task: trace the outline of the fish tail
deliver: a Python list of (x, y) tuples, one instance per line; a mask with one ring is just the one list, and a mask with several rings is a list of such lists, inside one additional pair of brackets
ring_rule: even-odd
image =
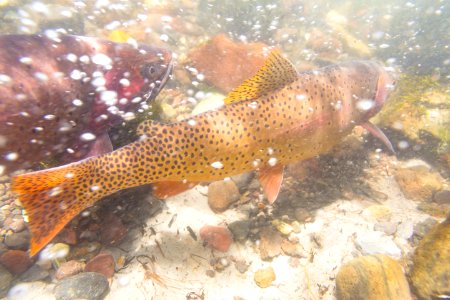
[(60, 232), (69, 221), (83, 210), (102, 197), (101, 193), (95, 194), (80, 190), (80, 186), (86, 186), (92, 179), (96, 175), (92, 171), (93, 164), (91, 159), (82, 161), (59, 167), (25, 174), (15, 176), (12, 180), (12, 191), (16, 193), (27, 214), (31, 233), (30, 250), (30, 257), (36, 254)]

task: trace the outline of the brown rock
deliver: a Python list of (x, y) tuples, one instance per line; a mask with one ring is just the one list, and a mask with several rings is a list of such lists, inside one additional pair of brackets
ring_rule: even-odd
[(204, 242), (204, 245), (209, 247), (215, 250), (223, 252), (227, 252), (232, 242), (232, 234), (228, 229), (224, 227), (206, 225), (201, 228), (199, 233)]
[(85, 267), (85, 263), (79, 261), (71, 260), (61, 264), (55, 274), (55, 278), (59, 280), (63, 279), (63, 278), (75, 275), (83, 271)]
[(26, 251), (16, 250), (8, 250), (7, 252), (3, 253), (0, 257), (0, 263), (12, 273), (16, 275), (20, 274), (24, 272), (29, 268), (30, 268), (33, 263)]
[(23, 231), (26, 227), (25, 223), (22, 217), (18, 219), (13, 219), (11, 223), (9, 224), (9, 228), (16, 233), (19, 232)]
[(115, 262), (113, 256), (109, 253), (100, 253), (89, 261), (86, 265), (85, 270), (87, 272), (96, 272), (104, 275), (105, 277), (110, 278), (114, 275), (115, 269)]
[(254, 279), (256, 283), (259, 287), (264, 288), (269, 287), (271, 284), (276, 278), (275, 272), (274, 271), (272, 267), (267, 267), (269, 268), (261, 269), (257, 270), (254, 275)]
[(430, 201), (433, 195), (436, 191), (441, 190), (443, 186), (442, 184), (443, 180), (441, 176), (437, 173), (431, 172), (425, 167), (413, 167), (409, 168), (400, 168), (396, 171), (395, 178), (405, 196), (408, 198), (419, 201)]
[(265, 60), (263, 50), (267, 45), (260, 43), (247, 43), (235, 42), (223, 34), (219, 34), (206, 44), (190, 52), (188, 58), (190, 65), (197, 69), (199, 73), (203, 74), (207, 82), (227, 93), (255, 74), (263, 64)]
[(210, 184), (208, 188), (208, 203), (211, 209), (215, 212), (222, 212), (226, 210), (229, 206), (240, 199), (239, 191), (235, 183), (231, 179), (226, 181), (217, 181)]
[(299, 243), (290, 241), (288, 239), (284, 239), (281, 244), (281, 248), (284, 254), (289, 256), (296, 257), (305, 257), (302, 255), (303, 249)]
[(364, 256), (356, 258), (341, 267), (336, 277), (336, 283), (337, 299), (342, 300), (350, 299), (355, 300), (400, 299), (411, 299), (408, 283), (401, 267), (396, 261), (385, 255), (374, 255)]
[(103, 243), (109, 245), (118, 245), (123, 240), (126, 235), (127, 231), (120, 218), (112, 213), (108, 213), (103, 219), (100, 230), (100, 238)]
[(265, 227), (260, 233), (260, 242), (259, 247), (261, 259), (265, 260), (269, 260), (281, 254), (281, 249), (282, 237), (278, 231), (271, 227)]
[(448, 295), (450, 291), (450, 214), (446, 220), (433, 228), (420, 242), (413, 256), (413, 267), (410, 275), (411, 281), (418, 295), (423, 299), (434, 299), (438, 295)]
[(438, 204), (443, 204), (450, 205), (450, 190), (442, 190), (437, 192), (436, 192), (432, 200)]
[(67, 227), (57, 235), (59, 236), (57, 237), (60, 242), (71, 245), (76, 245), (77, 243), (77, 235), (75, 229), (72, 227)]

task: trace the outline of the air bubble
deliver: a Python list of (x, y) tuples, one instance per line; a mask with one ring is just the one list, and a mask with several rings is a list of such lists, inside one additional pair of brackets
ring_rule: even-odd
[(33, 61), (32, 58), (28, 57), (23, 57), (19, 59), (20, 62), (24, 64), (30, 65), (32, 62)]
[(34, 72), (34, 77), (39, 80), (43, 81), (47, 81), (49, 79), (47, 75), (44, 73), (40, 72), (36, 72), (35, 74)]
[(214, 162), (210, 165), (214, 168), (217, 169), (222, 169), (224, 165), (223, 164), (222, 162), (218, 161)]
[(268, 160), (268, 164), (273, 167), (274, 166), (277, 164), (277, 158), (273, 157), (272, 157)]
[(18, 153), (14, 152), (10, 152), (5, 155), (5, 159), (9, 161), (13, 161), (17, 160), (19, 156)]
[(188, 120), (187, 124), (191, 126), (195, 126), (196, 125), (196, 121), (192, 119)]
[(96, 64), (104, 66), (108, 66), (112, 64), (112, 59), (106, 55), (101, 53), (100, 53), (92, 56), (91, 59), (94, 64)]
[(74, 80), (79, 80), (83, 78), (84, 77), (84, 73), (79, 70), (76, 69), (72, 71), (70, 75), (70, 78)]
[(374, 107), (374, 101), (370, 99), (360, 99), (356, 104), (357, 109), (361, 111), (367, 111)]
[(124, 78), (123, 78), (121, 79), (120, 79), (119, 83), (123, 86), (127, 87), (130, 86), (130, 81), (128, 79)]
[(402, 140), (403, 141), (399, 141), (398, 144), (398, 148), (402, 150), (404, 150), (408, 148), (409, 148), (410, 145), (409, 145), (408, 141)]
[(69, 61), (74, 62), (72, 63), (76, 63), (78, 58), (75, 54), (71, 53), (70, 53), (66, 55), (66, 59)]
[(4, 85), (11, 83), (12, 81), (11, 77), (5, 74), (0, 74), (0, 84), (6, 84)]
[(117, 92), (111, 90), (107, 90), (102, 92), (101, 91), (100, 98), (103, 102), (104, 101), (107, 106), (112, 106), (116, 104), (117, 104), (118, 99), (117, 98)]
[(83, 102), (79, 99), (74, 99), (72, 102), (73, 105), (79, 107), (83, 105)]
[(88, 133), (83, 133), (80, 137), (81, 140), (84, 141), (92, 141), (96, 139), (96, 136), (94, 134), (87, 132)]

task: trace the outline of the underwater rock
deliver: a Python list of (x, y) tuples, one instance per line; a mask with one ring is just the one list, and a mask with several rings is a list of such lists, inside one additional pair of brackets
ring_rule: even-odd
[(0, 267), (0, 297), (4, 297), (6, 294), (11, 284), (13, 277), (9, 271), (4, 267), (1, 264)]
[(213, 211), (217, 213), (225, 211), (229, 206), (240, 199), (239, 191), (235, 183), (231, 180), (224, 180), (222, 181), (216, 181), (212, 183), (208, 186), (208, 204)]
[(419, 297), (423, 299), (434, 299), (439, 295), (445, 295), (450, 296), (450, 214), (446, 220), (433, 228), (420, 242), (413, 255), (413, 267), (410, 275), (411, 281)]
[(6, 235), (4, 242), (7, 247), (11, 249), (24, 250), (28, 250), (29, 247), (30, 235), (29, 231), (23, 231), (21, 232), (13, 233), (9, 235)]
[(45, 279), (49, 277), (49, 272), (37, 264), (32, 265), (27, 271), (20, 275), (19, 280), (23, 282), (27, 282), (40, 281)]
[(204, 242), (204, 245), (221, 252), (227, 252), (232, 242), (232, 234), (228, 229), (224, 227), (206, 225), (201, 228), (199, 233), (201, 238)]
[(407, 198), (412, 199), (418, 201), (431, 201), (433, 194), (437, 191), (442, 189), (443, 185), (442, 186), (443, 178), (437, 173), (431, 172), (425, 167), (419, 166), (421, 167), (400, 168), (396, 169), (395, 178), (401, 189), (403, 193)]
[(71, 245), (76, 245), (77, 243), (77, 234), (74, 228), (69, 226), (67, 226), (58, 234), (57, 239), (62, 243), (68, 244)]
[(294, 216), (297, 221), (301, 223), (305, 223), (306, 222), (311, 221), (313, 216), (311, 214), (307, 209), (299, 207), (300, 208), (296, 208), (294, 212)]
[(297, 242), (299, 241), (289, 241), (288, 239), (284, 239), (281, 244), (281, 248), (284, 254), (292, 257), (296, 257), (300, 258), (305, 256), (302, 254), (304, 250), (302, 246)]
[(356, 246), (362, 253), (366, 255), (379, 254), (383, 254), (398, 258), (402, 257), (401, 256), (401, 251), (391, 238), (378, 231), (374, 231), (372, 232), (368, 232), (363, 235), (358, 235), (355, 240)]
[(108, 213), (103, 219), (101, 224), (100, 235), (101, 242), (107, 245), (116, 245), (120, 244), (126, 235), (127, 234), (127, 230), (119, 217), (112, 213)]
[(67, 258), (69, 260), (86, 260), (86, 261), (92, 258), (98, 254), (101, 248), (101, 244), (97, 242), (86, 242), (79, 244), (72, 248)]
[(248, 269), (250, 265), (250, 264), (246, 262), (246, 261), (242, 259), (237, 259), (235, 263), (235, 267), (241, 274), (245, 273)]
[(369, 219), (374, 219), (380, 222), (381, 221), (386, 221), (390, 219), (392, 215), (391, 209), (389, 207), (382, 205), (372, 205), (363, 210), (363, 216), (366, 216), (369, 221), (371, 220)]
[(228, 227), (232, 234), (235, 241), (245, 241), (247, 238), (250, 231), (250, 227), (251, 223), (249, 220), (239, 220), (229, 224)]
[(269, 287), (274, 280), (276, 279), (276, 275), (272, 267), (267, 267), (269, 268), (260, 269), (256, 271), (254, 275), (254, 279), (256, 283), (259, 287), (264, 288)]
[(85, 299), (90, 300), (98, 300), (102, 299), (108, 291), (109, 287), (108, 280), (102, 275), (98, 273), (92, 272), (87, 272), (85, 273), (81, 273), (64, 279), (57, 283), (54, 290), (56, 299), (59, 300)]
[(450, 205), (450, 190), (444, 189), (446, 190), (442, 190), (435, 193), (433, 197), (433, 202), (444, 205)]
[(255, 74), (263, 64), (265, 60), (263, 52), (267, 46), (262, 43), (248, 43), (236, 42), (229, 38), (223, 34), (219, 34), (203, 45), (191, 51), (188, 56), (188, 64), (196, 69), (198, 73), (204, 75), (204, 80), (224, 92), (227, 93)]
[(57, 271), (56, 270), (55, 277), (56, 279), (60, 280), (67, 277), (75, 275), (83, 271), (85, 267), (86, 263), (79, 261), (71, 260), (61, 264)]
[(379, 222), (374, 225), (374, 230), (383, 232), (387, 235), (393, 235), (397, 230), (397, 224), (393, 222)]
[(269, 260), (281, 254), (282, 250), (281, 249), (282, 238), (279, 232), (272, 227), (269, 226), (262, 229), (260, 233), (260, 242), (259, 246), (260, 254), (262, 260)]
[(238, 188), (240, 193), (242, 194), (246, 192), (244, 191), (250, 190), (250, 188), (249, 186), (255, 175), (255, 173), (253, 172), (246, 172), (248, 173), (243, 173), (239, 175), (233, 176), (231, 178), (235, 183)]
[(24, 221), (22, 217), (18, 219), (13, 219), (11, 223), (8, 226), (12, 231), (16, 233), (21, 232), (26, 228), (25, 222)]
[(105, 277), (110, 278), (114, 275), (115, 269), (115, 262), (113, 256), (109, 253), (101, 253), (96, 256), (87, 262), (85, 269), (86, 272), (96, 272), (104, 275)]
[(341, 267), (336, 277), (336, 283), (337, 299), (342, 300), (350, 299), (354, 300), (401, 299), (411, 299), (408, 283), (401, 267), (400, 264), (388, 256), (384, 255), (371, 255), (356, 258)]
[(33, 264), (27, 253), (27, 252), (19, 250), (8, 250), (0, 256), (0, 264), (1, 264), (9, 270), (12, 274), (17, 275), (22, 273), (26, 271)]

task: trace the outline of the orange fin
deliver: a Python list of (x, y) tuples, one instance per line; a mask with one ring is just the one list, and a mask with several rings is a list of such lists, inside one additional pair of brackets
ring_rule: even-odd
[(293, 82), (298, 79), (298, 74), (293, 65), (285, 58), (281, 54), (279, 50), (272, 50), (264, 64), (253, 77), (244, 81), (244, 82), (228, 94), (228, 96), (223, 100), (226, 105), (237, 102), (258, 98), (271, 92), (279, 89)]
[(75, 184), (80, 184), (80, 181), (89, 181), (89, 176), (84, 175), (87, 171), (85, 167), (87, 160), (60, 167), (15, 176), (12, 180), (12, 191), (18, 195), (19, 199), (25, 210), (29, 220), (29, 228), (31, 232), (30, 252), (30, 256), (34, 256), (60, 232), (68, 222), (86, 208), (96, 201), (96, 197), (84, 195), (80, 198), (80, 193), (74, 188)]
[(259, 180), (268, 199), (268, 203), (274, 203), (279, 193), (283, 179), (284, 167), (283, 165), (277, 165), (272, 167), (265, 167), (259, 171)]
[(152, 183), (153, 190), (152, 192), (154, 196), (160, 199), (166, 199), (169, 197), (177, 195), (194, 187), (198, 184), (197, 182), (167, 181), (160, 181), (162, 182), (157, 182), (153, 184)]

